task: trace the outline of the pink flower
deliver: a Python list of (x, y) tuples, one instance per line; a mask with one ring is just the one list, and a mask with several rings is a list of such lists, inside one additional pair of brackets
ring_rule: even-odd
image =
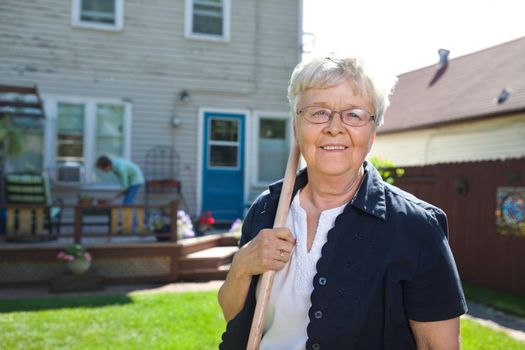
[(73, 261), (77, 259), (89, 261), (93, 260), (92, 259), (91, 255), (87, 252), (86, 253), (85, 248), (78, 244), (71, 244), (71, 245), (67, 247), (64, 251), (59, 252), (56, 257), (59, 261), (60, 260), (68, 262)]
[(59, 253), (58, 259), (61, 260), (68, 261), (72, 261), (76, 259), (71, 255), (66, 254), (62, 252), (61, 253), (60, 255)]

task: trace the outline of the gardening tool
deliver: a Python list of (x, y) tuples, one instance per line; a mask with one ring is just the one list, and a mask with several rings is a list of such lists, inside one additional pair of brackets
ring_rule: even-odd
[[(278, 205), (273, 227), (277, 228), (285, 226), (291, 201), (296, 175), (297, 168), (300, 152), (298, 144), (294, 143), (289, 155)], [(258, 350), (262, 334), (262, 330), (264, 322), (264, 318), (275, 274), (275, 271), (271, 270), (264, 273), (261, 278), (261, 288), (254, 315), (247, 347), (248, 350)]]

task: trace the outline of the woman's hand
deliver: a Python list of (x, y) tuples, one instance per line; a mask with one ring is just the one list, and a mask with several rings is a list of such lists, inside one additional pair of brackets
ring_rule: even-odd
[(292, 251), (295, 244), (295, 239), (289, 229), (285, 228), (277, 228), (273, 229), (264, 229), (260, 231), (256, 237), (239, 250), (232, 263), (232, 268), (238, 277), (251, 278), (251, 276), (261, 274), (269, 270), (277, 271), (282, 269), (289, 260)]
[(267, 229), (261, 230), (255, 238), (245, 245), (235, 254), (228, 274), (224, 283), (220, 288), (218, 298), (226, 321), (233, 319), (241, 310), (244, 304), (253, 275), (259, 275), (269, 270), (273, 270), (277, 271), (283, 268), (290, 258), (290, 255), (295, 244), (295, 239), (288, 228), (277, 228), (275, 229)]

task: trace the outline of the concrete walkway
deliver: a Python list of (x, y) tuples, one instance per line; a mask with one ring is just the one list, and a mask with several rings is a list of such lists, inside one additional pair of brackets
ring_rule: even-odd
[[(43, 287), (33, 288), (0, 289), (0, 300), (8, 299), (35, 298), (87, 295), (98, 295), (117, 294), (140, 293), (174, 292), (197, 291), (210, 291), (219, 289), (224, 281), (208, 281), (210, 282), (173, 283), (165, 285), (123, 285), (109, 286), (103, 291), (83, 293), (50, 293), (48, 288)], [(463, 317), (475, 321), (494, 330), (504, 332), (513, 338), (525, 342), (525, 319), (516, 316), (510, 315), (498, 310), (468, 300), (469, 313)]]
[(502, 331), (514, 338), (525, 342), (525, 319), (515, 316), (507, 314), (503, 312), (484, 305), (469, 301), (467, 302), (469, 310), (467, 315), (462, 316), (471, 319), (481, 324), (497, 331)]
[(200, 291), (218, 290), (224, 281), (210, 281), (208, 282), (185, 282), (173, 283), (165, 285), (154, 284), (116, 285), (108, 285), (104, 290), (87, 292), (61, 293), (51, 293), (48, 287), (18, 288), (12, 288), (0, 289), (0, 300), (9, 299), (36, 298), (59, 297), (73, 296), (94, 295), (126, 294), (131, 293), (171, 292)]

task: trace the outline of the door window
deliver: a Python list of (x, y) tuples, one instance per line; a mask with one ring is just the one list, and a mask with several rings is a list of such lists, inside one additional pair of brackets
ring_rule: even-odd
[(239, 141), (240, 129), (239, 120), (222, 118), (210, 118), (209, 121), (208, 158), (208, 168), (233, 168), (238, 169), (240, 165), (239, 161), (240, 139)]

